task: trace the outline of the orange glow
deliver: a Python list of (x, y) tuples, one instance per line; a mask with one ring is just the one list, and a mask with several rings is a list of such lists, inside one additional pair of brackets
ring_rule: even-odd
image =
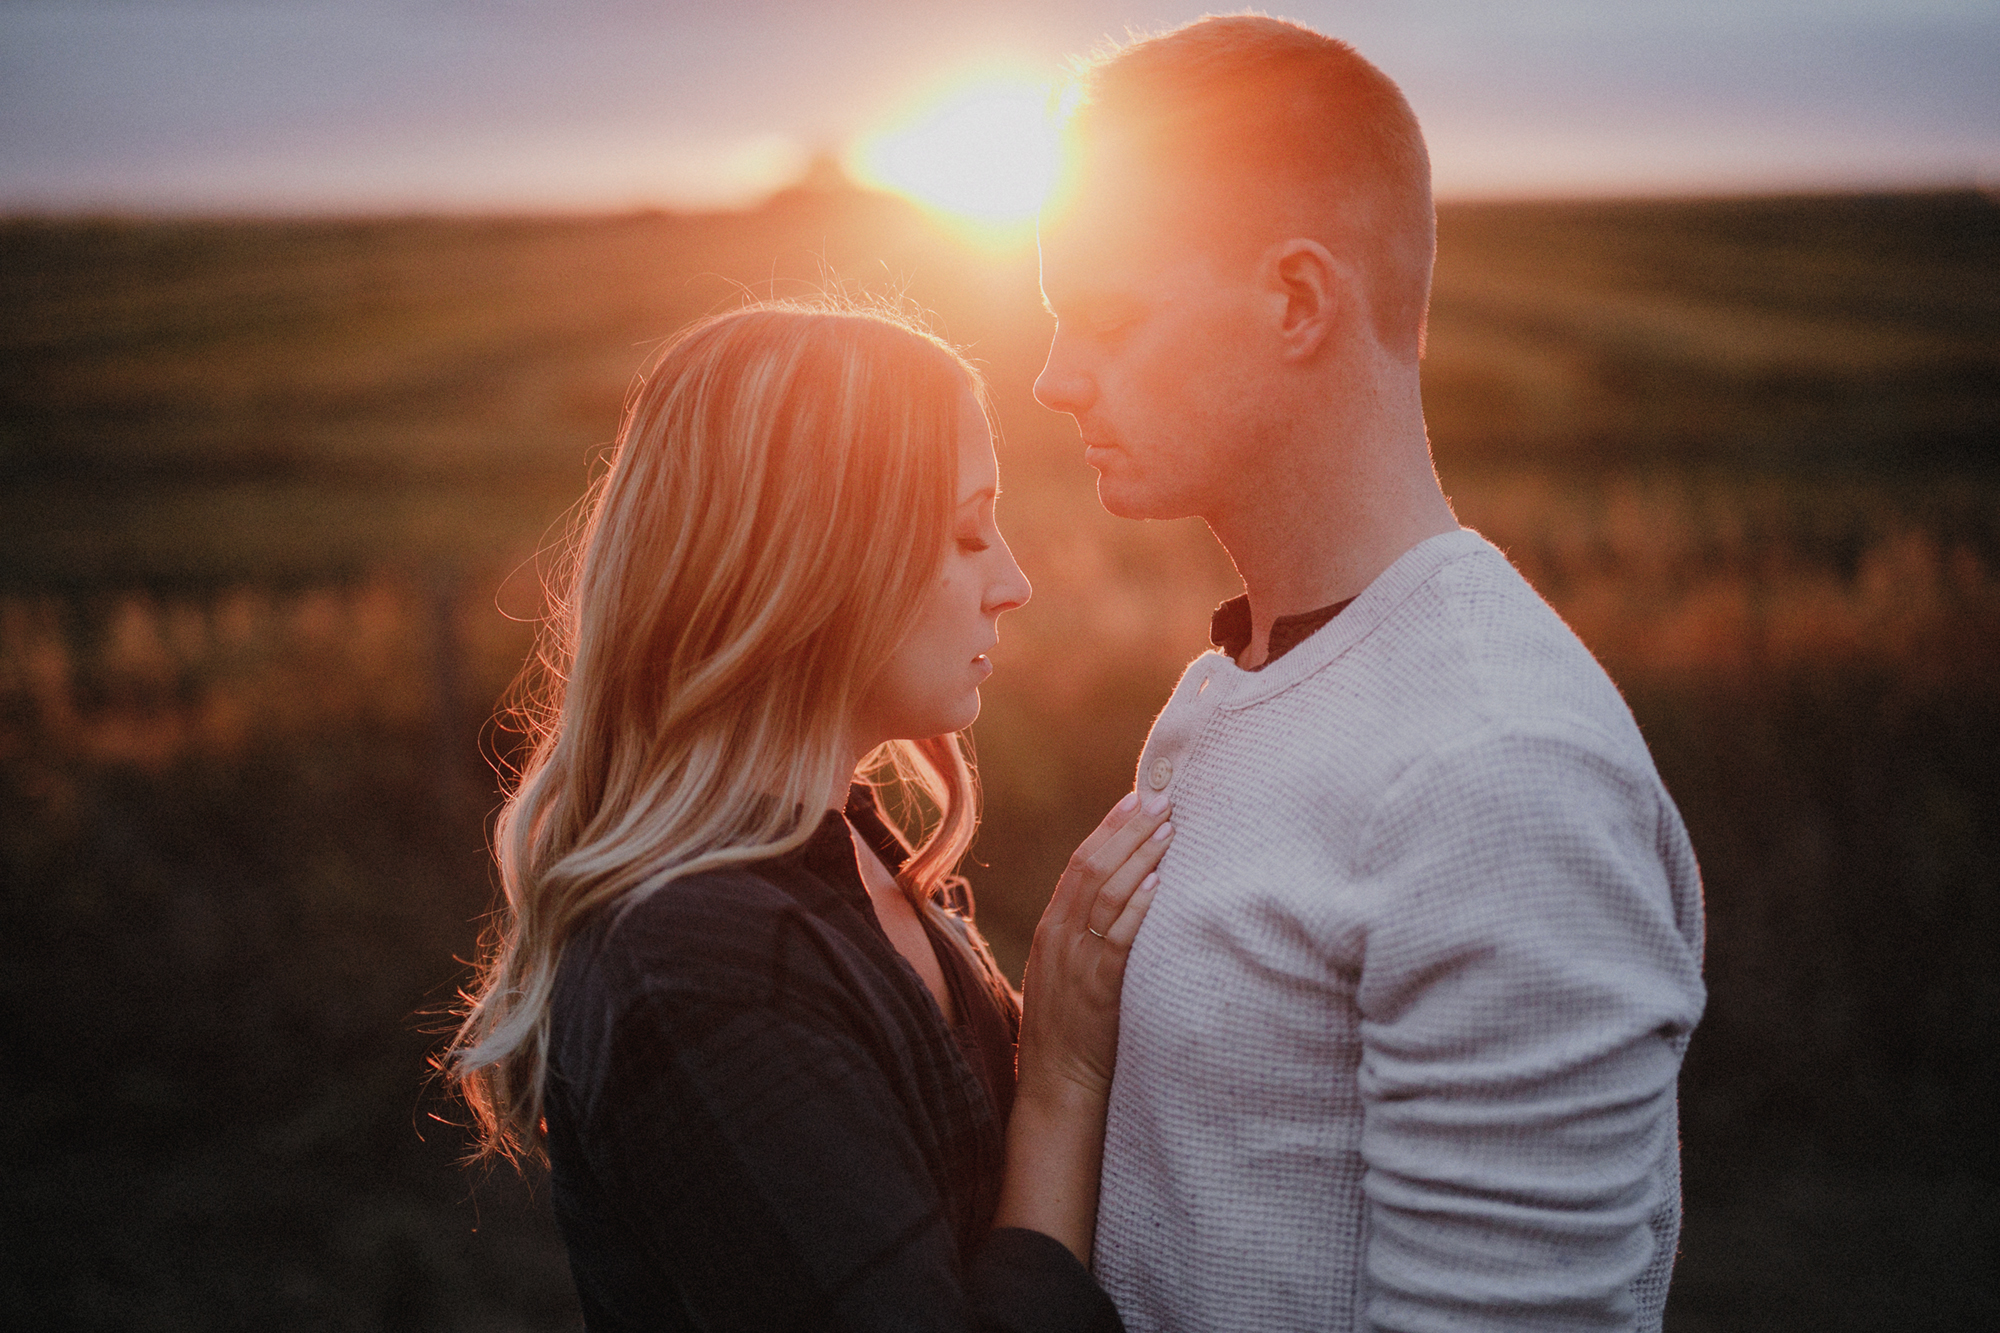
[(900, 193), (951, 221), (975, 239), (995, 247), (1021, 244), (1032, 238), (1035, 215), (1055, 182), (1058, 160), (1058, 134), (1051, 85), (1016, 72), (988, 69), (964, 75), (932, 89), (884, 126), (861, 139), (850, 156), (849, 168), (862, 183)]

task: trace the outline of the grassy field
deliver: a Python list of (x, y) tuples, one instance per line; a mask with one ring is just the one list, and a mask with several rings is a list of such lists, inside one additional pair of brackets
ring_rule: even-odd
[[(754, 294), (804, 294), (827, 285), (907, 297), (987, 365), (1003, 424), (1004, 524), (1037, 591), (1008, 621), (976, 737), (989, 800), (973, 878), (995, 947), (1011, 967), (1068, 849), (1125, 786), (1148, 721), (1235, 579), (1199, 524), (1122, 524), (1099, 511), (1070, 426), (1028, 397), (1047, 335), (1030, 256), (975, 256), (888, 200), (799, 191), (747, 215), (264, 223), (22, 219), (0, 224), (0, 1054), (12, 1145), (0, 1153), (1, 1300), (43, 1328), (544, 1329), (575, 1325), (562, 1256), (531, 1187), (461, 1173), (451, 1107), (424, 1083), (424, 1058), (491, 894), (482, 845), (502, 736), (486, 721), (525, 651), (549, 550), (611, 434), (634, 367), (678, 323)], [(1989, 1328), (2000, 1315), (2000, 1160), (1991, 1112), (2000, 1095), (2000, 431), (2000, 205), (1972, 194), (1459, 207), (1444, 210), (1426, 400), (1439, 467), (1462, 520), (1496, 540), (1602, 658), (1631, 701), (1701, 853), (1709, 900), (1711, 1004), (1683, 1079), (1689, 1222), (1669, 1324), (1675, 1330)]]

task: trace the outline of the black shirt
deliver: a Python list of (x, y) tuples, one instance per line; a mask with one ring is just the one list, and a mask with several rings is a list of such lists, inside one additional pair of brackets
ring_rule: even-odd
[[(1011, 1113), (1016, 1083), (1016, 1059), (1020, 1022), (1020, 1002), (981, 944), (974, 951), (968, 948), (973, 910), (970, 888), (961, 877), (947, 890), (948, 922), (941, 924), (926, 912), (920, 919), (945, 979), (957, 1020), (953, 1034), (992, 1099), (1003, 1131)], [(857, 783), (851, 789), (844, 813), (848, 821), (892, 872), (901, 872), (910, 850), (881, 817), (872, 789)], [(955, 942), (939, 938), (941, 931), (956, 928), (961, 935)], [(967, 953), (976, 951), (983, 966), (975, 966)]]
[[(1270, 665), (1331, 621), (1355, 599), (1350, 598), (1310, 611), (1276, 618), (1271, 627), (1265, 660), (1250, 671), (1260, 670)], [(1240, 659), (1253, 637), (1252, 620), (1247, 595), (1240, 595), (1223, 602), (1211, 615), (1210, 644), (1233, 658)]]
[(623, 913), (605, 912), (565, 947), (552, 1002), (546, 1113), (554, 1205), (589, 1330), (1018, 1330), (1115, 1330), (1122, 1327), (1108, 1299), (1066, 1247), (1040, 1232), (990, 1228), (1004, 1163), (1004, 1112), (991, 1087), (998, 1069), (971, 1029), (982, 995), (960, 975), (952, 987), (965, 1033), (954, 1033), (925, 985), (882, 932), (859, 876), (845, 822), (830, 812), (806, 847), (789, 856), (673, 881)]

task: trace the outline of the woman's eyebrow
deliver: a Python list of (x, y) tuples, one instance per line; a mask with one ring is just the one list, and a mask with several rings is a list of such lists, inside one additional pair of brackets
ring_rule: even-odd
[(992, 487), (984, 488), (962, 498), (959, 507), (965, 507), (973, 505), (985, 500), (997, 500), (1001, 492), (997, 485)]

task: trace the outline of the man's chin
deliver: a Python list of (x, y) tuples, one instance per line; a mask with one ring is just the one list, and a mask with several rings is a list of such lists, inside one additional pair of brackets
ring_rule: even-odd
[(1097, 482), (1097, 493), (1102, 507), (1113, 516), (1137, 520), (1162, 519), (1183, 516), (1179, 513), (1168, 513), (1157, 497), (1107, 472), (1100, 472)]

